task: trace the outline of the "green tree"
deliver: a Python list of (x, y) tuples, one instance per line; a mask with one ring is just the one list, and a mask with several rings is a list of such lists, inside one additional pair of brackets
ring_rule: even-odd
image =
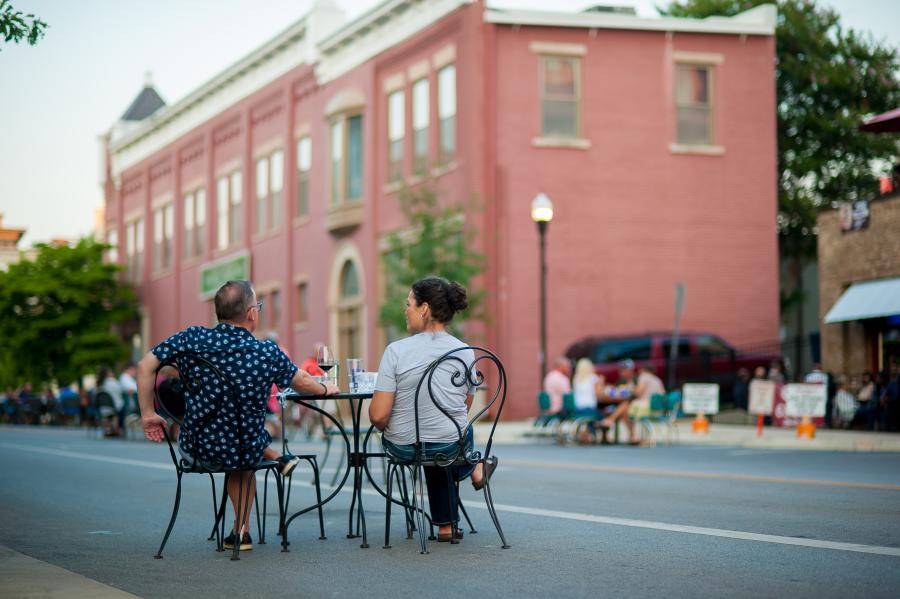
[[(900, 59), (897, 48), (876, 41), (868, 34), (844, 27), (837, 12), (812, 0), (779, 0), (776, 30), (776, 79), (778, 136), (779, 202), (778, 226), (781, 255), (796, 260), (800, 269), (804, 260), (816, 253), (816, 215), (818, 210), (838, 201), (869, 198), (877, 189), (877, 164), (893, 161), (897, 154), (897, 143), (888, 136), (876, 136), (858, 131), (858, 127), (865, 117), (895, 108), (900, 104)], [(731, 16), (772, 0), (677, 0), (659, 10), (661, 14), (679, 17)]]
[(8, 271), (0, 273), (0, 362), (4, 365), (0, 372), (5, 384), (18, 384), (27, 380), (38, 384), (53, 381), (64, 383), (79, 380), (82, 374), (94, 371), (102, 365), (115, 365), (128, 357), (128, 347), (116, 332), (115, 326), (137, 317), (136, 300), (132, 288), (118, 279), (119, 266), (103, 263), (103, 251), (110, 246), (85, 238), (72, 247), (41, 244), (34, 260), (24, 260), (10, 266)]
[(471, 249), (475, 233), (465, 222), (466, 204), (457, 203), (441, 206), (435, 184), (429, 181), (413, 188), (405, 187), (398, 194), (399, 204), (407, 222), (407, 227), (388, 236), (387, 249), (383, 257), (387, 280), (385, 301), (380, 310), (380, 322), (387, 330), (389, 338), (395, 338), (405, 330), (404, 300), (413, 282), (424, 276), (438, 275), (459, 283), (468, 289), (469, 308), (461, 315), (460, 322), (470, 318), (483, 319), (484, 291), (471, 289), (472, 279), (484, 271), (485, 259), (483, 255)]
[(24, 38), (29, 45), (35, 45), (44, 35), (47, 24), (32, 14), (25, 14), (14, 9), (9, 0), (0, 0), (0, 35), (5, 43), (18, 43)]

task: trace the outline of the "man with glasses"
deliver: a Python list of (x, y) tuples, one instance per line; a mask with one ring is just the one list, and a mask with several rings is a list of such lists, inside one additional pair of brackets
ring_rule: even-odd
[[(338, 392), (337, 387), (317, 382), (306, 372), (298, 369), (274, 342), (257, 340), (253, 334), (257, 327), (262, 307), (249, 281), (229, 281), (217, 291), (214, 301), (218, 324), (213, 328), (194, 326), (173, 335), (152, 349), (139, 363), (138, 392), (145, 437), (154, 442), (163, 441), (166, 422), (154, 409), (155, 373), (160, 364), (172, 358), (180, 367), (178, 355), (197, 355), (209, 361), (222, 371), (237, 388), (241, 405), (237, 406), (217, 395), (215, 386), (199, 386), (199, 394), (185, 394), (186, 408), (178, 443), (180, 452), (185, 459), (193, 461), (195, 454), (201, 462), (220, 463), (226, 468), (240, 468), (254, 465), (264, 460), (280, 460), (282, 474), (288, 476), (300, 461), (297, 457), (280, 455), (270, 447), (271, 437), (264, 427), (266, 403), (273, 383), (280, 388), (291, 387), (299, 392), (330, 395)], [(233, 548), (238, 541), (241, 550), (252, 549), (248, 510), (242, 524), (235, 523), (234, 530), (225, 541), (225, 548)], [(252, 472), (244, 472), (242, 476), (229, 476), (228, 492), (237, 512), (241, 484), (245, 489)], [(214, 415), (200, 428), (198, 424), (215, 411)]]

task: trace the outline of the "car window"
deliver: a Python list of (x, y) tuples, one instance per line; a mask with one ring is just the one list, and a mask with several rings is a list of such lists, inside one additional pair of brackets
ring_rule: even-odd
[(648, 337), (627, 339), (611, 340), (601, 342), (595, 347), (591, 357), (594, 363), (614, 362), (629, 358), (635, 360), (645, 360), (650, 358), (650, 338)]
[[(685, 358), (691, 356), (690, 344), (688, 340), (680, 339), (677, 346), (677, 358)], [(667, 340), (662, 343), (663, 351), (663, 358), (668, 359), (671, 353), (671, 347), (672, 345), (671, 340)]]
[(696, 341), (698, 353), (705, 353), (714, 356), (729, 356), (732, 352), (731, 348), (720, 339), (716, 337), (708, 335), (701, 335), (696, 337)]

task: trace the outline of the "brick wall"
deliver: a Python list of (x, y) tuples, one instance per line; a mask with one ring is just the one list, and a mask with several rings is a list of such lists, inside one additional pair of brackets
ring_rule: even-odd
[[(870, 227), (861, 231), (841, 233), (837, 209), (821, 213), (818, 218), (818, 241), (820, 297), (819, 314), (820, 322), (850, 284), (869, 280), (900, 276), (900, 194), (889, 198), (870, 202)], [(838, 373), (852, 374), (871, 369), (876, 359), (873, 345), (867, 341), (864, 320), (822, 325), (822, 356), (825, 369)]]

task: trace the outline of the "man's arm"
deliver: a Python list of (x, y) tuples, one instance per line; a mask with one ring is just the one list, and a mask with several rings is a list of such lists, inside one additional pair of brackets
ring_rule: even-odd
[(138, 365), (138, 399), (141, 412), (141, 420), (145, 435), (148, 440), (159, 443), (163, 440), (166, 421), (155, 412), (154, 400), (155, 373), (160, 363), (158, 359), (152, 352), (148, 352)]
[(290, 384), (291, 388), (299, 393), (319, 395), (321, 394), (328, 395), (339, 393), (339, 388), (333, 384), (329, 383), (321, 383), (315, 380), (305, 371), (298, 368)]

